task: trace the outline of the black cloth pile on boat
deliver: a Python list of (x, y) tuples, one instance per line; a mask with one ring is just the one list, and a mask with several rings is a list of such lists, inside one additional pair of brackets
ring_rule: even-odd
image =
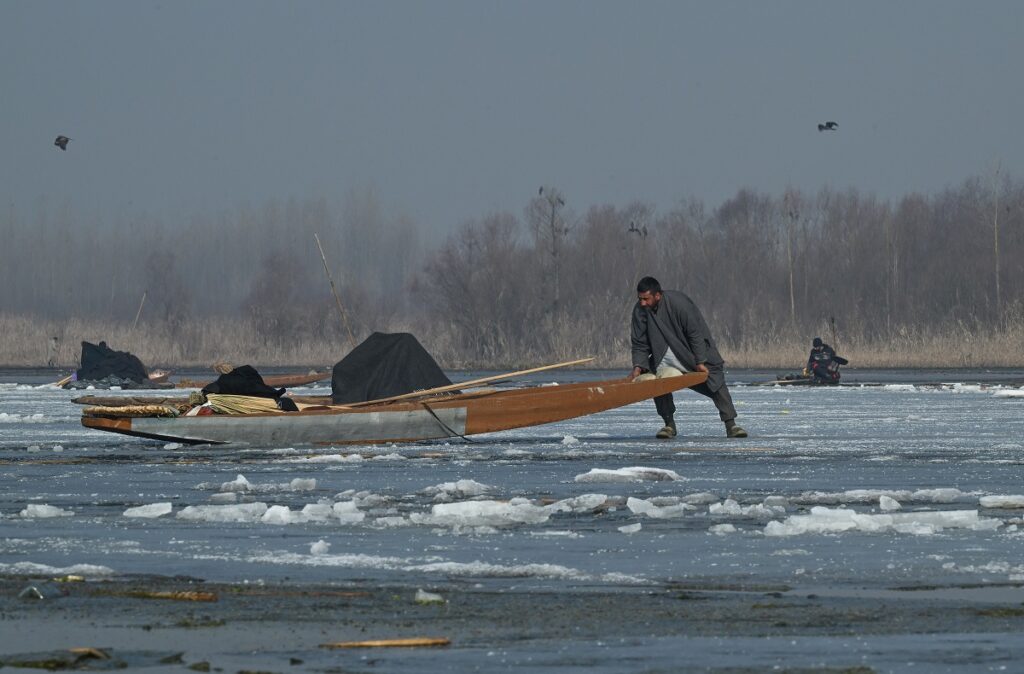
[(285, 411), (297, 411), (297, 405), (289, 398), (283, 397), (287, 388), (275, 388), (267, 385), (256, 369), (249, 365), (244, 365), (235, 368), (228, 372), (219, 376), (216, 380), (202, 388), (202, 394), (218, 394), (248, 396), (270, 398), (276, 401), (279, 408)]
[(371, 335), (334, 366), (332, 377), (332, 401), (336, 404), (346, 404), (380, 399), (452, 384), (435, 361), (411, 333), (382, 333), (376, 332)]
[(73, 380), (63, 386), (68, 389), (84, 389), (90, 387), (101, 389), (117, 387), (124, 389), (157, 388), (173, 388), (171, 383), (154, 383), (149, 378), (147, 369), (139, 358), (128, 352), (112, 350), (103, 340), (97, 344), (82, 341), (81, 366), (76, 372)]

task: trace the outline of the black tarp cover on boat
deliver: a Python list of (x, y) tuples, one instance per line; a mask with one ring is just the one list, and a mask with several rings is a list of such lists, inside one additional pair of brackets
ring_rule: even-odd
[(243, 365), (219, 376), (216, 380), (205, 386), (201, 391), (205, 394), (226, 394), (272, 398), (276, 399), (281, 397), (286, 392), (285, 388), (274, 388), (267, 385), (256, 369), (248, 365)]
[(439, 366), (413, 335), (408, 333), (381, 333), (375, 332), (334, 366), (332, 378), (332, 399), (335, 404), (342, 404), (374, 400), (452, 384), (444, 374)]
[(128, 352), (116, 351), (108, 347), (103, 340), (98, 345), (82, 341), (81, 366), (76, 373), (77, 381), (97, 381), (112, 376), (141, 383), (148, 382), (148, 372), (140, 359)]

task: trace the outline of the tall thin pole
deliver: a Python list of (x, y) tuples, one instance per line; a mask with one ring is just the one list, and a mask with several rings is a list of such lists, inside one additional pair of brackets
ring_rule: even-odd
[(148, 291), (144, 291), (140, 303), (136, 316), (133, 323), (132, 330), (134, 331), (138, 323)]
[(1001, 319), (1002, 312), (1000, 277), (999, 227), (999, 176), (1001, 167), (1001, 163), (997, 163), (993, 179), (993, 196), (994, 200), (993, 219), (994, 261), (995, 294), (996, 314), (997, 320)]
[(350, 327), (347, 315), (344, 309), (332, 278), (326, 258), (320, 241), (317, 233), (314, 233), (314, 237), (319, 250), (327, 277), (341, 317), (343, 326), (348, 336), (351, 348), (355, 348), (356, 344), (355, 339)]

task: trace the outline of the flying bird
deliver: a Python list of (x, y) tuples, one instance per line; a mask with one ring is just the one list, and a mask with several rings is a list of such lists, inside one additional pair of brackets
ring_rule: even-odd
[(69, 137), (62, 135), (58, 135), (54, 141), (54, 145), (58, 147), (63, 151), (66, 151), (67, 145), (71, 139)]
[(823, 124), (817, 124), (819, 132), (826, 131), (832, 131), (837, 130), (838, 126), (837, 122), (832, 121), (828, 121)]
[(539, 189), (538, 194), (542, 196), (543, 194), (544, 189), (542, 185)]
[(636, 234), (642, 237), (646, 237), (648, 234), (648, 230), (646, 225), (643, 225), (643, 227), (637, 227), (635, 222), (631, 222), (627, 232)]

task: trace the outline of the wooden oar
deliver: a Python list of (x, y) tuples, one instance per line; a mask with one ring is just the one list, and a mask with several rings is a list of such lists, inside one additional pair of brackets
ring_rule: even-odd
[(62, 387), (73, 379), (73, 375), (69, 375), (64, 378), (54, 383), (53, 386), (58, 387)]
[(477, 379), (409, 393), (380, 399), (341, 405), (348, 408), (353, 408), (431, 395), (470, 388), (484, 384), (548, 370), (582, 364), (592, 361), (593, 357), (586, 358), (549, 365), (498, 375), (494, 375)]
[(331, 649), (364, 648), (399, 647), (430, 647), (447, 646), (451, 643), (449, 638), (442, 637), (414, 637), (405, 638), (359, 641), (339, 642), (320, 644), (320, 648)]

